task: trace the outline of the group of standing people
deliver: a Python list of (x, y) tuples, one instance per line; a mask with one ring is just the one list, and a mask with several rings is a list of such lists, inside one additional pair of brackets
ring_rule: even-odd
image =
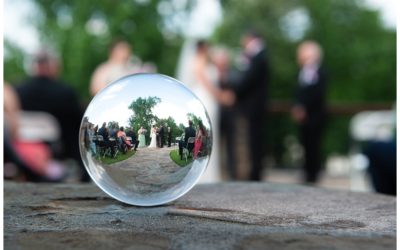
[[(160, 127), (154, 126), (151, 127), (150, 136), (150, 143), (147, 148), (163, 148), (167, 142), (167, 147), (171, 147), (172, 141), (172, 132), (171, 128), (166, 125), (161, 125)], [(139, 147), (145, 147), (147, 146), (146, 141), (146, 136), (147, 130), (143, 128), (143, 126), (142, 125), (138, 132), (139, 136)]]
[[(194, 91), (204, 104), (212, 121), (212, 128), (214, 132), (213, 147), (225, 149), (225, 174), (230, 179), (260, 181), (263, 176), (263, 161), (266, 145), (266, 118), (270, 77), (270, 66), (268, 58), (268, 50), (264, 40), (256, 31), (247, 31), (241, 38), (242, 53), (237, 68), (230, 65), (230, 58), (226, 50), (219, 48), (212, 48), (204, 41), (197, 42), (190, 69), (181, 70), (179, 76), (184, 83), (188, 83), (188, 87)], [(322, 66), (322, 51), (319, 45), (313, 41), (307, 41), (300, 45), (297, 53), (299, 68), (298, 82), (292, 114), (294, 121), (299, 125), (300, 137), (305, 152), (304, 175), (304, 181), (311, 183), (316, 182), (321, 168), (320, 145), (325, 117), (326, 74)], [(245, 171), (238, 169), (238, 158), (240, 153), (237, 149), (239, 129), (246, 138), (248, 162), (249, 169)], [(218, 153), (212, 153), (209, 167), (203, 179), (208, 182), (222, 180), (221, 173), (217, 170), (220, 162)], [(185, 65), (189, 62), (183, 60)]]
[[(190, 119), (188, 122), (188, 127), (185, 127), (183, 137), (178, 143), (180, 159), (183, 160), (183, 149), (186, 148), (191, 155), (192, 155), (193, 159), (197, 159), (201, 153), (202, 156), (209, 154), (208, 153), (207, 143), (210, 139), (209, 134), (206, 129), (201, 120), (198, 123), (197, 131), (194, 127), (193, 123)], [(189, 138), (194, 138), (193, 142), (189, 142)]]

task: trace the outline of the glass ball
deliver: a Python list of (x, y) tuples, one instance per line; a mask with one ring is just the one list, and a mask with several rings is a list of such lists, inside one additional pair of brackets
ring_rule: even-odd
[(212, 144), (211, 124), (204, 106), (196, 96), (180, 82), (167, 76), (158, 74), (133, 74), (120, 79), (110, 84), (96, 95), (88, 106), (81, 123), (79, 141), (81, 157), (88, 173), (92, 179), (105, 193), (122, 202), (140, 206), (153, 206), (170, 202), (182, 196), (194, 186), (206, 169), (211, 152)]

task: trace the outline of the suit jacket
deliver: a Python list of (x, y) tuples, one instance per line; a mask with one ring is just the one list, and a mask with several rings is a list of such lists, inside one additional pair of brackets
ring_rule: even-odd
[(307, 113), (307, 118), (306, 123), (312, 124), (316, 123), (317, 124), (321, 123), (325, 120), (326, 114), (326, 104), (325, 106), (326, 98), (326, 93), (327, 75), (323, 66), (319, 66), (316, 72), (313, 82), (308, 84), (304, 84), (300, 78), (300, 71), (298, 78), (298, 83), (295, 96), (295, 103), (304, 107)]
[(164, 138), (164, 133), (165, 135), (164, 131), (164, 127), (160, 127), (159, 131), (158, 132), (160, 137), (163, 138)]
[(132, 138), (132, 142), (135, 142), (137, 140), (137, 136), (135, 132), (132, 130), (127, 130), (129, 131), (125, 134), (128, 136)]
[(264, 48), (259, 52), (255, 55), (249, 59), (249, 63), (247, 68), (243, 71), (236, 74), (235, 79), (230, 79), (227, 81), (232, 81), (231, 85), (233, 90), (236, 94), (237, 98), (237, 102), (238, 108), (242, 110), (247, 113), (258, 112), (259, 114), (260, 108), (262, 109), (266, 103), (268, 95), (268, 84), (270, 76), (270, 72), (266, 49)]
[(185, 138), (184, 136), (185, 145), (187, 144), (188, 138), (192, 137), (196, 137), (196, 132), (194, 128), (192, 127), (186, 127), (185, 130)]

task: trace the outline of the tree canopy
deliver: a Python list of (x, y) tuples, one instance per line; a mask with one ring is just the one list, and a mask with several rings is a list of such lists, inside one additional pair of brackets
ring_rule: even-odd
[(377, 11), (368, 9), (358, 0), (304, 0), (282, 1), (266, 0), (250, 1), (231, 0), (222, 2), (224, 11), (223, 21), (213, 36), (214, 41), (235, 47), (239, 45), (240, 34), (247, 29), (256, 29), (266, 40), (272, 67), (272, 79), (269, 90), (271, 99), (291, 99), (296, 81), (297, 68), (295, 54), (297, 46), (302, 39), (313, 39), (320, 43), (324, 51), (324, 62), (329, 74), (330, 84), (328, 93), (330, 102), (383, 102), (387, 101), (392, 102), (396, 99), (396, 32), (384, 27)]
[(154, 97), (150, 97), (144, 98), (140, 97), (135, 100), (130, 104), (128, 108), (132, 110), (133, 112), (132, 116), (129, 119), (129, 123), (132, 128), (136, 131), (142, 126), (149, 131), (149, 128), (150, 130), (152, 124), (157, 121), (158, 118), (153, 114), (153, 109), (157, 104), (161, 102), (161, 99), (158, 97), (152, 96)]
[[(35, 4), (37, 13), (31, 22), (37, 30), (42, 44), (48, 46), (58, 54), (63, 65), (62, 78), (79, 92), (84, 101), (89, 99), (89, 83), (93, 72), (98, 65), (107, 59), (109, 46), (115, 40), (120, 39), (125, 40), (132, 46), (134, 55), (147, 62), (152, 62), (157, 66), (158, 72), (169, 75), (174, 75), (182, 39), (181, 33), (175, 29), (176, 25), (170, 21), (177, 15), (185, 17), (190, 8), (191, 1), (176, 4), (175, 1), (159, 0), (130, 0), (124, 1), (94, 0), (80, 1), (58, 0), (30, 0)], [(24, 60), (27, 56), (23, 50), (5, 39), (5, 48), (8, 55), (5, 59), (5, 80), (13, 82), (21, 81), (25, 75), (23, 66)]]

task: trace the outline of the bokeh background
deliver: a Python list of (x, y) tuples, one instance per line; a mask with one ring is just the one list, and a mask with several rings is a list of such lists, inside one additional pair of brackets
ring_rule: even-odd
[[(215, 44), (222, 45), (234, 52), (240, 49), (239, 39), (241, 32), (249, 26), (254, 27), (265, 37), (270, 56), (272, 75), (269, 88), (268, 135), (264, 139), (267, 145), (266, 166), (294, 174), (299, 167), (297, 130), (290, 116), (290, 108), (296, 83), (297, 66), (296, 61), (296, 48), (301, 40), (310, 39), (318, 41), (324, 49), (324, 63), (329, 70), (328, 106), (329, 120), (323, 143), (323, 151), (326, 170), (341, 164), (343, 175), (351, 176), (351, 167), (349, 155), (353, 143), (349, 128), (352, 117), (363, 110), (390, 110), (396, 101), (396, 15), (393, 1), (341, 0), (293, 0), (289, 1), (257, 0), (248, 1), (234, 0), (197, 0), (126, 0), (117, 2), (106, 0), (71, 1), (67, 0), (5, 0), (4, 5), (4, 74), (5, 80), (13, 85), (19, 83), (29, 75), (29, 64), (35, 51), (44, 45), (56, 53), (61, 60), (63, 68), (61, 78), (78, 92), (81, 104), (83, 108), (90, 102), (89, 85), (94, 69), (107, 58), (109, 45), (114, 39), (124, 39), (131, 44), (134, 55), (146, 62), (153, 62), (158, 72), (172, 76), (176, 75), (183, 45), (189, 40), (206, 39)], [(276, 174), (276, 180), (291, 181), (286, 175)], [(339, 182), (336, 186), (343, 185), (350, 189), (350, 185)], [(272, 172), (270, 179), (275, 179)]]

